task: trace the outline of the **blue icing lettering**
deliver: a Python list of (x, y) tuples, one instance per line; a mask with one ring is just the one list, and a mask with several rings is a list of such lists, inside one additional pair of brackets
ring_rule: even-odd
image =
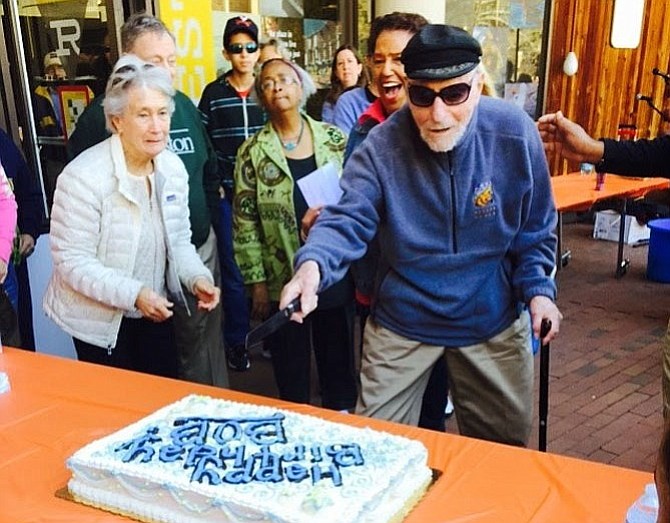
[(236, 468), (226, 473), (222, 478), (225, 483), (234, 484), (245, 484), (251, 482), (251, 477), (247, 475), (245, 468)]
[(338, 466), (331, 464), (327, 466), (314, 465), (311, 467), (312, 483), (314, 484), (326, 478), (331, 478), (334, 485), (338, 487), (342, 485), (342, 478)]
[(219, 444), (225, 444), (231, 441), (240, 441), (243, 432), (241, 424), (239, 420), (224, 420), (219, 422), (213, 432), (212, 436), (215, 442)]
[(307, 468), (299, 464), (294, 463), (287, 466), (284, 471), (286, 477), (289, 481), (294, 482), (299, 482), (309, 477), (309, 472)]
[(209, 420), (202, 418), (179, 418), (174, 421), (174, 426), (180, 428), (175, 428), (170, 434), (172, 441), (177, 445), (201, 445), (206, 442), (209, 425)]
[(243, 466), (245, 458), (245, 452), (246, 448), (243, 444), (236, 447), (231, 447), (228, 445), (224, 445), (219, 452), (220, 457), (222, 461), (234, 460), (233, 467), (239, 468)]
[(287, 442), (283, 428), (282, 421), (286, 418), (283, 414), (277, 413), (270, 417), (248, 418), (202, 418), (198, 417), (188, 418), (181, 418), (175, 421), (175, 426), (184, 425), (184, 427), (172, 432), (171, 437), (177, 442), (190, 443), (204, 443), (208, 433), (209, 425), (215, 426), (211, 436), (218, 444), (222, 445), (228, 442), (241, 440), (243, 434), (253, 443), (257, 445), (268, 445)]
[(276, 483), (283, 480), (283, 476), (280, 467), (280, 461), (277, 455), (273, 455), (274, 458), (266, 465), (261, 465), (253, 476), (254, 479), (260, 482), (271, 482)]
[(321, 447), (318, 445), (314, 445), (310, 448), (310, 452), (312, 456), (311, 460), (313, 463), (322, 461), (321, 451)]
[(196, 466), (199, 461), (203, 459), (206, 459), (217, 464), (217, 466), (222, 466), (223, 464), (219, 458), (217, 450), (215, 447), (208, 445), (199, 445), (189, 448), (186, 460), (184, 464), (185, 468)]
[(278, 456), (270, 451), (269, 446), (262, 446), (259, 452), (255, 453), (252, 457), (260, 461), (260, 466), (265, 467), (269, 465), (274, 461), (278, 460)]
[(193, 466), (194, 470), (191, 476), (191, 481), (204, 482), (206, 479), (210, 484), (217, 485), (221, 483), (221, 479), (218, 472), (212, 468), (206, 468), (211, 464), (215, 467), (222, 468), (223, 464), (218, 455), (217, 449), (209, 445), (193, 446), (189, 451), (183, 468), (189, 468)]
[(340, 444), (336, 445), (329, 445), (326, 449), (327, 455), (331, 456), (335, 464), (341, 467), (356, 466), (360, 466), (364, 465), (364, 461), (361, 452), (360, 446), (356, 444)]
[(305, 457), (305, 446), (300, 444), (294, 446), (294, 449), (291, 451), (287, 451), (283, 454), (282, 459), (284, 461), (304, 461)]
[(177, 461), (181, 459), (181, 456), (184, 450), (183, 446), (170, 444), (164, 446), (160, 448), (159, 453), (159, 461), (167, 463)]
[(282, 413), (277, 413), (272, 416), (267, 418), (249, 419), (244, 427), (245, 434), (255, 445), (269, 445), (287, 442), (283, 427), (282, 421), (286, 418)]
[(211, 468), (207, 468), (208, 460), (202, 458), (197, 464), (193, 472), (191, 477), (191, 481), (202, 483), (205, 481), (212, 485), (218, 485), (222, 483), (221, 477), (217, 471)]
[(253, 476), (254, 466), (256, 460), (253, 455), (245, 459), (244, 466), (236, 469), (229, 473), (224, 476), (224, 481), (236, 484), (241, 483), (249, 483), (253, 480)]
[(141, 462), (144, 463), (151, 461), (156, 450), (151, 446), (154, 444), (162, 441), (160, 437), (154, 435), (160, 430), (155, 426), (147, 429), (143, 435), (127, 442), (121, 445), (115, 449), (115, 452), (126, 451), (122, 458), (122, 461), (127, 463), (132, 461), (139, 457)]
[[(318, 444), (307, 446), (301, 443), (291, 444), (274, 453), (272, 445), (288, 443), (282, 421), (286, 418), (281, 412), (271, 416), (259, 417), (227, 418), (183, 417), (175, 420), (167, 441), (162, 446), (158, 427), (149, 427), (144, 434), (122, 444), (113, 451), (122, 453), (121, 458), (124, 462), (135, 461), (146, 463), (156, 458), (164, 463), (182, 462), (183, 469), (192, 469), (190, 481), (213, 484), (245, 484), (253, 482), (275, 483), (287, 480), (296, 483), (311, 477), (313, 484), (329, 478), (337, 488), (343, 484), (341, 468), (364, 465), (364, 459), (360, 446), (353, 443), (332, 444), (325, 446)], [(247, 448), (258, 449), (252, 454), (247, 454)]]
[(258, 468), (253, 476), (257, 481), (266, 482), (278, 482), (283, 479), (281, 470), (280, 469), (280, 457), (276, 454), (270, 451), (269, 446), (263, 446), (260, 451), (252, 456), (258, 463)]

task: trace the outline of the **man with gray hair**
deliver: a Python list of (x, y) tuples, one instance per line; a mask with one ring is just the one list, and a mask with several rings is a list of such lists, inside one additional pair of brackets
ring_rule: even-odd
[[(217, 159), (196, 107), (184, 93), (177, 91), (174, 97), (175, 110), (172, 116), (168, 146), (183, 161), (189, 176), (189, 209), (192, 235), (191, 239), (204, 263), (214, 276), (215, 285), (220, 286), (220, 273), (215, 236), (212, 223), (218, 215), (219, 185)], [(190, 293), (186, 293), (188, 307), (174, 306), (175, 334), (179, 357), (178, 377), (185, 380), (224, 387), (228, 387), (228, 380), (221, 328), (221, 304), (211, 311), (199, 310)], [(130, 17), (121, 28), (122, 53), (133, 54), (145, 61), (164, 68), (169, 72), (173, 81), (176, 75), (176, 47), (174, 37), (161, 20), (153, 16), (140, 13)], [(73, 158), (85, 149), (98, 143), (108, 137), (102, 106), (104, 100), (103, 96), (95, 98), (80, 117), (75, 130), (67, 145), (69, 158)]]
[(556, 215), (542, 143), (533, 122), (525, 113), (504, 101), (482, 96), (481, 48), (477, 40), (460, 28), (429, 24), (412, 37), (402, 53), (409, 103), (376, 127), (350, 157), (340, 180), (344, 193), (338, 204), (325, 209), (310, 232), (307, 242), (295, 255), (296, 275), (282, 290), (281, 308), (300, 295), (302, 311), (291, 316), (298, 323), (317, 306), (317, 294), (342, 277), (352, 262), (364, 255), (370, 241), (378, 234), (380, 252), (370, 317), (366, 325), (361, 366), (361, 386), (356, 413), (416, 425), (423, 393), (435, 360), (445, 357), (460, 432), (465, 435), (516, 445), (527, 445), (532, 419), (533, 364), (531, 336), (539, 337), (542, 320), (551, 320), (552, 328), (542, 341), (547, 342), (557, 334), (562, 316), (554, 303), (556, 288), (551, 276), (554, 264)]

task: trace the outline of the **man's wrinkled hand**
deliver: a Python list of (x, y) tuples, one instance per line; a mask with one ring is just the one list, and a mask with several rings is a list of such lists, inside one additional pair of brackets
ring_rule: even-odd
[(529, 305), (533, 335), (535, 339), (539, 339), (541, 329), (542, 321), (546, 319), (551, 321), (551, 328), (545, 337), (540, 341), (544, 344), (546, 344), (556, 337), (560, 329), (560, 323), (563, 317), (555, 303), (547, 296), (538, 295), (532, 298)]
[(317, 307), (318, 303), (318, 298), (317, 293), (320, 282), (320, 272), (318, 264), (312, 260), (308, 260), (299, 267), (292, 278), (284, 287), (281, 294), (279, 308), (283, 309), (295, 298), (300, 297), (301, 311), (292, 314), (291, 320), (299, 323), (303, 323), (305, 317)]

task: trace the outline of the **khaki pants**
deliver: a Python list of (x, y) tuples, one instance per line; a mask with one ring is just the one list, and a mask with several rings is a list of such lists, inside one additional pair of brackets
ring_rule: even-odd
[[(211, 312), (199, 310), (197, 306), (197, 299), (189, 289), (183, 288), (190, 313), (190, 317), (185, 307), (174, 305), (174, 322), (175, 338), (178, 354), (178, 377), (184, 380), (227, 388), (229, 384), (226, 363), (222, 332), (222, 310), (220, 302)], [(205, 243), (196, 250), (205, 265), (212, 273), (215, 285), (220, 286), (220, 268), (218, 260), (215, 234), (211, 228), (210, 233)]]
[(460, 431), (463, 435), (515, 445), (526, 445), (530, 434), (533, 410), (533, 386), (534, 372), (529, 315), (524, 312), (512, 325), (486, 342), (459, 348), (447, 348), (413, 341), (398, 335), (368, 319), (364, 335), (364, 345), (361, 366), (361, 388), (356, 409), (357, 414), (413, 425), (418, 423), (422, 398), (432, 367), (438, 358), (445, 356), (448, 368), (450, 388)]

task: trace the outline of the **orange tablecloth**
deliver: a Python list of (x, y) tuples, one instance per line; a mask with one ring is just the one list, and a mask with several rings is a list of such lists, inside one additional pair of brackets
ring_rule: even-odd
[(369, 426), (423, 441), (430, 450), (430, 466), (443, 472), (423, 500), (407, 519), (407, 523), (451, 522), (462, 523), (510, 523), (541, 522), (618, 523), (624, 520), (626, 509), (642, 491), (644, 484), (653, 480), (650, 473), (620, 468), (409, 427), (246, 394), (93, 365), (56, 357), (6, 349), (0, 356), (0, 370), (9, 374), (11, 391), (0, 396), (0, 523), (37, 522), (86, 523), (128, 521), (124, 518), (55, 497), (55, 492), (65, 486), (69, 476), (65, 466), (65, 459), (78, 448), (190, 393), (200, 393), (229, 399), (277, 406), (359, 426)]
[(559, 212), (587, 210), (597, 201), (612, 198), (635, 198), (640, 197), (653, 190), (665, 189), (670, 187), (670, 180), (665, 178), (641, 178), (629, 177), (607, 174), (603, 188), (599, 191), (595, 191), (596, 179), (596, 173), (584, 177), (579, 173), (571, 173), (563, 176), (553, 176), (551, 180), (555, 204)]

